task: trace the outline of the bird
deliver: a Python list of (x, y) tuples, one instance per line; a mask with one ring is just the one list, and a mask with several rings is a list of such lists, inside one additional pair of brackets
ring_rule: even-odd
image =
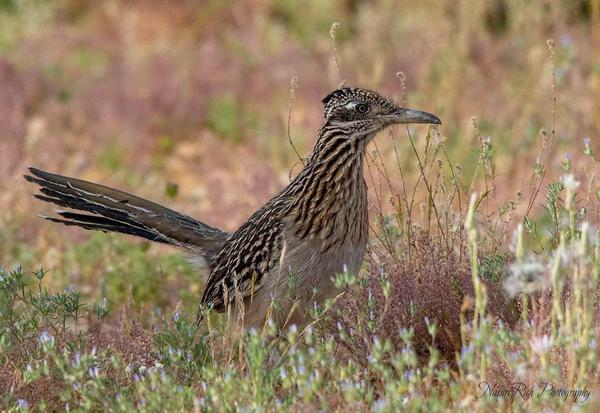
[(30, 166), (25, 179), (40, 186), (35, 198), (69, 209), (56, 211), (58, 216), (43, 216), (50, 221), (91, 230), (128, 234), (181, 248), (207, 277), (199, 307), (219, 312), (232, 308), (240, 320), (243, 329), (262, 328), (269, 319), (281, 327), (294, 324), (299, 328), (311, 322), (306, 309), (338, 294), (333, 276), (345, 272), (357, 274), (365, 254), (368, 237), (368, 193), (363, 171), (367, 145), (377, 134), (391, 125), (414, 123), (441, 125), (440, 119), (431, 113), (402, 107), (374, 91), (356, 87), (341, 87), (330, 92), (322, 99), (324, 120), (311, 153), (306, 156), (303, 168), (284, 188), (249, 217), (236, 231), (229, 233), (153, 202), (110, 187), (48, 172)]

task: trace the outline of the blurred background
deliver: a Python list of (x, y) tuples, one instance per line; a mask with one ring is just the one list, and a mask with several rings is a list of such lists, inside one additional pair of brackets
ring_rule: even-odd
[[(46, 279), (52, 289), (72, 284), (93, 301), (107, 297), (131, 311), (182, 305), (193, 309), (202, 286), (192, 267), (175, 251), (119, 236), (90, 233), (45, 222), (35, 214), (49, 214), (53, 208), (32, 199), (34, 188), (22, 179), (28, 165), (113, 186), (164, 204), (231, 231), (282, 187), (299, 168), (299, 161), (288, 141), (288, 118), (293, 141), (301, 156), (310, 151), (323, 118), (320, 99), (342, 82), (333, 58), (332, 22), (341, 23), (334, 40), (341, 74), (347, 84), (374, 89), (411, 107), (435, 113), (444, 121), (440, 131), (450, 163), (465, 177), (472, 177), (480, 158), (480, 142), (489, 142), (492, 148), (494, 189), (489, 199), (497, 209), (515, 201), (518, 220), (524, 216), (538, 158), (546, 159), (552, 129), (555, 133), (545, 180), (556, 180), (565, 170), (589, 177), (599, 168), (585, 151), (600, 151), (600, 0), (424, 0), (333, 1), (251, 0), (158, 1), (0, 0), (0, 264), (8, 268), (16, 264), (51, 270)], [(399, 128), (375, 140), (378, 158), (369, 160), (387, 167), (394, 189), (414, 183), (419, 175), (406, 128)], [(412, 135), (419, 150), (425, 144), (426, 126), (417, 127)], [(591, 181), (589, 194), (597, 195), (597, 184)], [(540, 212), (543, 195), (531, 214)], [(291, 94), (291, 77), (298, 79)], [(474, 182), (475, 189), (482, 189), (483, 182)], [(394, 165), (402, 165), (403, 177)]]

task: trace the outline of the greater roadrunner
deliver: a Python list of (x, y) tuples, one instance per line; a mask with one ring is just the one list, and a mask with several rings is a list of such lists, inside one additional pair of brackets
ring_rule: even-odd
[(343, 271), (358, 272), (366, 249), (368, 230), (367, 187), (363, 175), (363, 161), (367, 145), (376, 134), (389, 125), (403, 123), (441, 124), (440, 119), (429, 113), (399, 107), (391, 101), (370, 90), (345, 87), (332, 92), (323, 99), (325, 121), (318, 134), (317, 142), (304, 167), (288, 186), (259, 209), (237, 230), (231, 234), (212, 227), (190, 217), (136, 196), (97, 184), (50, 173), (31, 167), (26, 179), (39, 185), (41, 194), (35, 194), (36, 198), (68, 208), (87, 212), (56, 211), (60, 217), (45, 217), (51, 221), (95, 230), (119, 232), (181, 247), (209, 273), (201, 303), (222, 312), (231, 304), (238, 313), (243, 312), (245, 327), (261, 327), (269, 313), (280, 326), (286, 323), (306, 324), (306, 308), (311, 301), (321, 302), (337, 293), (332, 278)]

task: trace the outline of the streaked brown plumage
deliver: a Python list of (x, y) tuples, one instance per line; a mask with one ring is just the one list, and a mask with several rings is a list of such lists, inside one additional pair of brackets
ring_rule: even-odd
[[(257, 211), (233, 234), (227, 233), (157, 204), (111, 188), (30, 168), (31, 174), (25, 178), (41, 186), (39, 199), (69, 208), (89, 212), (85, 214), (58, 210), (60, 218), (46, 217), (52, 221), (96, 230), (120, 232), (182, 247), (194, 261), (201, 263), (209, 273), (201, 303), (222, 311), (238, 297), (243, 301), (245, 327), (260, 327), (264, 322), (269, 308), (274, 302), (274, 320), (281, 325), (286, 322), (305, 324), (305, 309), (311, 300), (321, 301), (335, 294), (332, 277), (345, 269), (357, 273), (365, 252), (368, 233), (367, 188), (363, 176), (363, 161), (367, 145), (376, 134), (387, 126), (398, 123), (423, 123), (440, 124), (439, 119), (429, 113), (401, 108), (372, 91), (356, 88), (342, 88), (332, 92), (323, 99), (325, 123), (320, 130), (317, 142), (302, 171), (278, 194)], [(298, 302), (300, 310), (288, 317), (294, 302)]]

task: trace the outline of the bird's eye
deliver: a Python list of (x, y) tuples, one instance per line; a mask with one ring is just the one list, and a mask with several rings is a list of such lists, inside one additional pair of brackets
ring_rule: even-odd
[(369, 107), (367, 104), (363, 103), (358, 103), (355, 107), (355, 109), (358, 113), (363, 114), (368, 112), (369, 111)]

